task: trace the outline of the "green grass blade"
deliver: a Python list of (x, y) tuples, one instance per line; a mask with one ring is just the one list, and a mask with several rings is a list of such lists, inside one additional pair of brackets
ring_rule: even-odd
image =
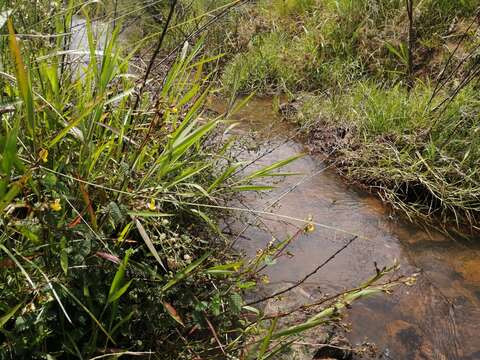
[(300, 158), (304, 156), (304, 154), (299, 154), (283, 160), (281, 160), (265, 167), (252, 173), (245, 178), (245, 180), (250, 180), (255, 178), (264, 177), (275, 175), (272, 171), (283, 167)]
[(25, 277), (27, 281), (30, 285), (32, 289), (36, 289), (36, 285), (31, 278), (27, 272), (14, 255), (2, 244), (0, 244), (0, 249), (3, 250), (16, 265), (20, 270)]
[(0, 318), (0, 329), (2, 329), (5, 324), (12, 318), (24, 303), (25, 302), (21, 302), (6, 312), (6, 314), (1, 317)]
[(107, 305), (119, 299), (128, 289), (132, 281), (131, 280), (124, 284), (125, 272), (128, 265), (129, 258), (131, 254), (131, 251), (127, 251), (124, 258), (121, 263), (117, 271), (111, 284), (107, 301)]
[(90, 310), (64, 285), (60, 283), (59, 286), (77, 303), (90, 317), (100, 329), (114, 345), (116, 343), (111, 336), (100, 322)]
[(263, 360), (264, 356), (268, 349), (270, 344), (273, 332), (275, 331), (278, 320), (278, 318), (274, 318), (272, 322), (268, 332), (261, 344), (257, 358), (257, 360)]
[(154, 257), (164, 270), (167, 271), (167, 270), (160, 257), (153, 243), (145, 230), (145, 229), (141, 223), (137, 218), (134, 218), (134, 221), (138, 231), (139, 231), (140, 235), (144, 241), (150, 251)]
[(30, 128), (31, 135), (35, 136), (34, 110), (34, 106), (31, 86), (28, 74), (26, 70), (18, 43), (16, 37), (12, 20), (9, 18), (7, 22), (10, 53), (14, 60), (19, 91), (26, 110), (27, 120), (28, 125)]

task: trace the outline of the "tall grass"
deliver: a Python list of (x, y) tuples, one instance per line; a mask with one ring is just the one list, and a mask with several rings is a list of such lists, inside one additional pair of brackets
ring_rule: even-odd
[[(202, 105), (210, 91), (201, 69), (207, 61), (200, 56), (200, 45), (185, 50), (172, 66), (160, 88), (144, 93), (139, 109), (133, 109), (137, 76), (127, 72), (130, 56), (118, 47), (118, 28), (110, 33), (103, 48), (98, 48), (88, 8), (83, 7), (83, 14), (86, 18), (89, 60), (83, 69), (62, 65), (61, 49), (40, 44), (37, 51), (21, 45), (14, 31), (28, 32), (14, 15), (8, 20), (8, 37), (2, 37), (5, 61), (1, 79), (4, 85), (3, 104), (15, 104), (15, 109), (2, 115), (2, 177), (0, 198), (3, 232), (1, 237), (2, 261), (2, 354), (26, 357), (53, 354), (63, 357), (84, 357), (106, 352), (121, 343), (129, 350), (169, 348), (168, 341), (160, 346), (156, 340), (171, 336), (176, 323), (184, 323), (183, 317), (194, 316), (200, 303), (209, 297), (212, 290), (205, 269), (214, 264), (208, 258), (217, 243), (202, 238), (214, 236), (200, 224), (213, 225), (209, 212), (198, 205), (218, 202), (245, 182), (216, 174), (217, 163), (223, 163), (226, 149), (222, 144), (205, 144), (220, 122), (219, 118), (206, 121), (201, 119)], [(62, 17), (56, 30), (59, 34), (70, 32), (71, 7)], [(73, 48), (68, 59), (84, 54)], [(182, 305), (182, 316), (174, 309)], [(175, 357), (176, 350), (169, 350), (169, 356)], [(192, 286), (193, 281), (204, 285)]]

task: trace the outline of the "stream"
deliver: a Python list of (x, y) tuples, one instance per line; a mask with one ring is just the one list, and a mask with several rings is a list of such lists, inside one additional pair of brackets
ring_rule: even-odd
[[(391, 265), (396, 259), (401, 265), (400, 273), (409, 274), (420, 272), (415, 285), (398, 287), (392, 295), (379, 295), (356, 302), (348, 312), (347, 320), (353, 325), (348, 339), (355, 344), (367, 340), (376, 344), (380, 359), (449, 359), (480, 359), (480, 239), (466, 240), (449, 238), (443, 235), (395, 218), (390, 209), (374, 196), (348, 185), (318, 158), (307, 155), (288, 165), (285, 170), (303, 174), (289, 177), (276, 184), (277, 188), (265, 196), (249, 195), (243, 204), (249, 208), (282, 214), (281, 218), (271, 216), (253, 217), (250, 221), (261, 226), (240, 226), (238, 230), (243, 234), (236, 245), (251, 257), (275, 237), (281, 240), (305, 224), (293, 221), (286, 221), (285, 217), (307, 219), (310, 215), (316, 223), (326, 224), (329, 228), (316, 227), (315, 232), (301, 235), (289, 247), (290, 257), (283, 258), (266, 270), (270, 283), (263, 289), (267, 294), (296, 283), (345, 244), (352, 236), (333, 229), (338, 229), (367, 237), (357, 239), (296, 291), (288, 294), (296, 304), (311, 302), (321, 294), (328, 293), (332, 294), (358, 285), (376, 273), (374, 262), (380, 267)], [(259, 158), (257, 166), (266, 165), (305, 151), (303, 146), (294, 140), (295, 136), (272, 109), (272, 99), (253, 99), (232, 118), (241, 124), (236, 131), (241, 137), (253, 131), (253, 138), (258, 140), (260, 147), (241, 156), (247, 160)]]

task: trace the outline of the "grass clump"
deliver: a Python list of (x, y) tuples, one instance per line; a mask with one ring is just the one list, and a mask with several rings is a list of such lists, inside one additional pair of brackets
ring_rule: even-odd
[(282, 59), (280, 54), (285, 54), (286, 42), (281, 34), (274, 33), (257, 39), (258, 45), (250, 52), (246, 54), (238, 54), (233, 60), (223, 74), (224, 82), (235, 92), (249, 93), (256, 90), (261, 90), (266, 92), (273, 91), (293, 81), (291, 70), (286, 67)]
[(346, 93), (332, 98), (324, 97), (307, 98), (295, 118), (303, 127), (314, 148), (336, 155), (339, 169), (351, 180), (364, 185), (378, 193), (386, 200), (413, 218), (421, 218), (429, 222), (440, 219), (443, 224), (462, 226), (466, 225), (476, 227), (479, 211), (479, 178), (476, 170), (479, 161), (477, 108), (478, 98), (473, 87), (467, 89), (439, 113), (431, 111), (429, 106), (433, 88), (419, 84), (410, 93), (402, 86), (383, 88), (372, 82), (364, 82), (355, 85)]
[[(199, 48), (194, 48), (174, 64), (158, 94), (159, 98), (153, 102), (150, 93), (138, 94), (133, 74), (127, 72), (129, 55), (124, 56), (118, 47), (118, 28), (111, 33), (98, 58), (92, 24), (87, 16), (89, 60), (74, 67), (64, 66), (54, 49), (38, 43), (38, 50), (29, 51), (16, 40), (14, 29), (22, 29), (21, 22), (15, 22), (8, 19), (8, 36), (2, 38), (3, 87), (2, 104), (14, 107), (2, 115), (1, 170), (0, 204), (2, 233), (0, 239), (2, 336), (0, 352), (2, 357), (43, 358), (49, 356), (65, 358), (90, 357), (100, 353), (108, 354), (119, 344), (128, 351), (166, 351), (174, 359), (184, 353), (173, 333), (177, 325), (187, 323), (196, 316), (201, 322), (212, 297), (219, 300), (226, 287), (212, 288), (206, 269), (228, 259), (208, 256), (220, 253), (221, 242), (214, 240), (216, 236), (204, 228), (211, 212), (197, 207), (197, 203), (210, 204), (208, 189), (220, 200), (224, 181), (216, 181), (214, 169), (222, 151), (203, 144), (218, 124), (218, 119), (200, 123), (199, 116), (206, 94), (202, 78), (198, 78), (186, 88), (184, 82), (200, 65), (195, 65)], [(62, 33), (69, 33), (68, 14), (65, 28), (55, 29)], [(140, 107), (134, 108), (135, 96), (142, 96)]]
[(309, 10), (315, 4), (315, 0), (275, 0), (271, 5), (276, 12), (281, 16), (286, 16), (299, 15)]

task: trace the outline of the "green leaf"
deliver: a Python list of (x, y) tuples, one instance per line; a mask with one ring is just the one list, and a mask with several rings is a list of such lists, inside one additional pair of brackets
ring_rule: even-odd
[(25, 302), (21, 302), (14, 307), (9, 310), (6, 314), (1, 317), (0, 318), (0, 329), (3, 328), (3, 327), (15, 314), (24, 303)]
[(0, 244), (0, 249), (4, 251), (16, 265), (20, 270), (25, 277), (32, 288), (33, 289), (37, 288), (36, 287), (36, 285), (30, 277), (29, 275), (20, 263), (12, 253), (2, 244)]
[(32, 136), (35, 136), (34, 121), (34, 106), (31, 85), (29, 77), (24, 65), (19, 45), (18, 44), (12, 21), (10, 17), (7, 21), (9, 44), (11, 54), (15, 62), (16, 75), (19, 92), (22, 98), (26, 111), (26, 115)]
[(253, 313), (257, 315), (260, 315), (260, 310), (257, 309), (257, 308), (250, 306), (243, 306), (242, 309), (246, 310)]
[(207, 191), (209, 193), (216, 188), (221, 184), (235, 172), (240, 165), (241, 164), (235, 164), (228, 167), (210, 186)]
[(150, 251), (159, 264), (161, 265), (163, 269), (167, 272), (167, 270), (162, 261), (153, 243), (146, 232), (144, 227), (143, 226), (137, 218), (134, 218), (134, 221), (137, 228), (142, 238)]
[(236, 104), (230, 112), (230, 114), (234, 114), (238, 112), (240, 110), (252, 99), (255, 94), (256, 93), (251, 93), (240, 101), (240, 102)]
[(131, 284), (133, 280), (130, 280), (120, 288), (110, 295), (109, 296), (107, 303), (109, 304), (117, 300), (127, 291)]
[(277, 324), (278, 318), (274, 318), (272, 322), (268, 332), (266, 336), (264, 338), (260, 347), (259, 352), (257, 358), (257, 360), (262, 360), (269, 347), (271, 341), (272, 335), (275, 329)]
[(276, 259), (275, 259), (270, 256), (265, 256), (264, 261), (265, 265), (270, 266), (275, 265), (277, 263)]
[(248, 281), (246, 282), (241, 282), (237, 283), (237, 285), (239, 289), (250, 289), (256, 286), (258, 284), (254, 281)]
[(214, 275), (226, 275), (234, 273), (238, 271), (243, 264), (244, 263), (240, 261), (234, 263), (224, 264), (212, 267), (205, 270), (205, 274), (206, 273)]
[(241, 312), (241, 309), (243, 304), (243, 300), (241, 296), (237, 293), (234, 293), (230, 294), (230, 302), (229, 302), (233, 312), (237, 314)]
[(173, 214), (165, 213), (149, 211), (130, 211), (126, 212), (131, 216), (134, 217), (147, 218), (166, 217), (171, 217), (175, 215)]
[(407, 58), (402, 50), (402, 45), (400, 45), (400, 51), (395, 48), (391, 43), (387, 42), (385, 42), (385, 44), (386, 48), (400, 60), (403, 64), (407, 64), (408, 60), (408, 55)]
[(97, 325), (101, 330), (113, 344), (117, 344), (116, 343), (111, 336), (107, 331), (105, 328), (95, 316), (76, 296), (66, 288), (66, 286), (60, 283), (59, 282), (59, 286), (80, 306), (90, 317)]
[(23, 186), (20, 182), (14, 182), (10, 187), (8, 191), (3, 197), (0, 202), (0, 212), (3, 212), (4, 210), (20, 192), (22, 190)]
[(68, 273), (68, 254), (67, 249), (62, 249), (61, 252), (60, 257), (60, 261), (61, 267), (64, 272), (65, 275), (69, 274)]
[(254, 172), (246, 177), (244, 180), (248, 180), (261, 177), (274, 176), (275, 176), (275, 173), (272, 173), (272, 171), (285, 166), (290, 163), (304, 156), (303, 154), (299, 154), (283, 160), (281, 160), (263, 168)]
[(117, 330), (121, 328), (124, 324), (129, 323), (131, 319), (135, 313), (135, 311), (131, 311), (128, 315), (123, 318), (118, 322), (116, 324), (112, 329), (110, 332), (112, 335), (116, 333)]
[(29, 228), (26, 226), (17, 225), (16, 228), (21, 234), (31, 241), (35, 243), (39, 243), (40, 240), (39, 235), (33, 230), (37, 230), (38, 232), (38, 226), (32, 226)]
[(109, 294), (108, 293), (107, 305), (119, 299), (127, 290), (131, 283), (130, 281), (124, 284), (125, 273), (128, 263), (129, 258), (131, 254), (131, 250), (126, 252), (125, 256), (120, 265), (117, 271), (110, 287)]
[(0, 164), (3, 173), (8, 179), (14, 163), (17, 157), (17, 135), (18, 129), (15, 128), (7, 133), (4, 145), (3, 155)]
[(197, 209), (191, 209), (191, 211), (205, 221), (210, 227), (213, 230), (218, 234), (222, 235), (221, 232), (221, 231), (215, 222), (206, 214), (202, 211)]

